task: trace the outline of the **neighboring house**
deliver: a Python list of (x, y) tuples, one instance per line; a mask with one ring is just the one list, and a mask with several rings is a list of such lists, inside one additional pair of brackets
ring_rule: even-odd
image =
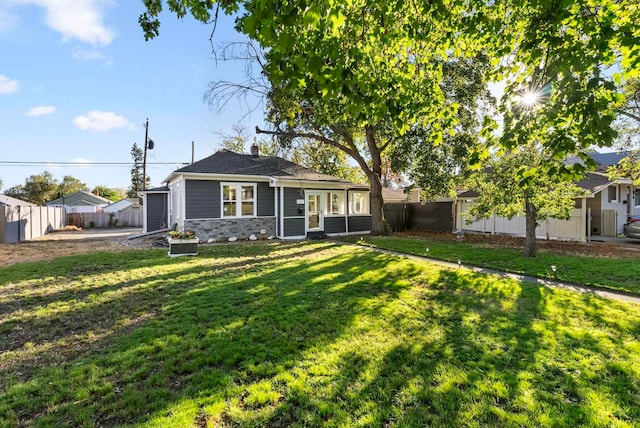
[(356, 184), (340, 178), (317, 173), (278, 157), (258, 156), (257, 146), (252, 146), (252, 155), (243, 155), (223, 150), (197, 162), (174, 171), (165, 180), (166, 186), (141, 191), (145, 213), (145, 232), (164, 229), (177, 225), (178, 230), (193, 230), (201, 240), (224, 239), (230, 237), (245, 238), (253, 234), (259, 237), (275, 236), (284, 239), (297, 239), (313, 236), (367, 233), (371, 230), (371, 222), (368, 186)]
[(83, 191), (79, 191), (74, 193), (45, 203), (46, 206), (63, 207), (67, 213), (90, 213), (101, 212), (103, 208), (111, 203), (111, 201), (105, 198)]
[(112, 213), (118, 213), (133, 212), (142, 211), (143, 208), (142, 205), (137, 202), (137, 198), (125, 198), (115, 202), (111, 203), (103, 208), (103, 212)]
[(398, 190), (386, 188), (382, 188), (382, 194), (384, 203), (402, 203), (409, 202), (409, 195), (402, 190)]
[[(623, 232), (623, 228), (628, 216), (640, 214), (640, 186), (634, 186), (630, 179), (609, 180), (606, 174), (609, 167), (619, 164), (622, 159), (630, 155), (632, 151), (620, 151), (607, 153), (592, 152), (588, 154), (596, 163), (595, 173), (590, 174), (586, 179), (581, 180), (577, 184), (591, 192), (592, 196), (587, 202), (587, 206), (592, 210), (591, 233), (595, 235), (614, 236)], [(583, 163), (578, 157), (572, 156), (566, 160), (566, 164)]]
[[(543, 238), (551, 238), (570, 239), (583, 241), (588, 239), (592, 236), (616, 236), (621, 233), (629, 215), (640, 214), (640, 187), (634, 186), (631, 180), (624, 179), (618, 180), (610, 180), (604, 172), (589, 172), (586, 177), (575, 184), (586, 190), (587, 194), (581, 198), (577, 198), (570, 220), (562, 220), (550, 219), (540, 222), (540, 226), (536, 230), (536, 236)], [(523, 215), (510, 219), (494, 216), (467, 224), (463, 213), (468, 210), (469, 206), (478, 195), (476, 191), (465, 191), (458, 195), (455, 212), (456, 229), (488, 233), (509, 234), (525, 236), (525, 220)], [(605, 164), (610, 161), (614, 165), (627, 155), (623, 152), (591, 155), (598, 164), (597, 171), (606, 171), (609, 165)], [(578, 160), (572, 157), (568, 161), (569, 165)]]
[(0, 194), (0, 206), (7, 206), (11, 207), (16, 206), (25, 206), (36, 207), (37, 205), (28, 202), (15, 198), (2, 194)]

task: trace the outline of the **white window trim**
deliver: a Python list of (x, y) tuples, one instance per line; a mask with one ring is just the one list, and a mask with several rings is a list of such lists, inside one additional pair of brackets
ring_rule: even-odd
[[(365, 191), (350, 191), (348, 195), (348, 215), (354, 215), (359, 216), (370, 215), (370, 197), (369, 192)], [(354, 207), (353, 196), (356, 194), (361, 194), (365, 197), (363, 203), (366, 208), (365, 212), (354, 212)]]
[[(239, 218), (253, 218), (257, 217), (257, 183), (239, 182), (220, 182), (220, 219)], [(236, 215), (224, 215), (224, 192), (223, 190), (225, 186), (236, 187)], [(252, 215), (242, 215), (242, 187), (249, 187), (249, 186), (253, 187), (253, 211)]]
[[(347, 215), (348, 209), (347, 197), (345, 191), (332, 191), (326, 191), (326, 200), (324, 209), (325, 211), (325, 216), (330, 217), (343, 217)], [(343, 213), (335, 214), (329, 210), (330, 206), (326, 206), (331, 204), (333, 194), (337, 194), (342, 195)]]

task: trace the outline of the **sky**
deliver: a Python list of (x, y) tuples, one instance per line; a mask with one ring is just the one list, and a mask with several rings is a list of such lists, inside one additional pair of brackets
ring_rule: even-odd
[[(213, 27), (187, 18), (181, 20), (167, 12), (161, 18), (160, 36), (147, 42), (137, 20), (145, 8), (140, 0), (0, 0), (0, 179), (3, 183), (1, 191), (24, 182), (31, 175), (49, 171), (60, 181), (64, 175), (74, 176), (92, 188), (97, 185), (126, 188), (130, 185), (130, 165), (105, 166), (96, 163), (132, 163), (130, 151), (134, 142), (142, 147), (145, 135), (144, 122), (149, 119), (149, 137), (156, 145), (148, 154), (148, 172), (152, 186), (160, 185), (170, 172), (190, 161), (193, 140), (196, 160), (206, 157), (220, 148), (221, 133), (231, 134), (233, 126), (238, 123), (250, 130), (264, 122), (262, 108), (251, 113), (246, 105), (239, 101), (233, 100), (220, 113), (212, 109), (202, 100), (210, 82), (220, 80), (237, 81), (244, 71), (244, 64), (214, 61), (209, 38)], [(233, 17), (221, 16), (214, 35), (213, 46), (246, 39), (233, 30)], [(79, 166), (64, 166), (60, 162), (81, 162)]]

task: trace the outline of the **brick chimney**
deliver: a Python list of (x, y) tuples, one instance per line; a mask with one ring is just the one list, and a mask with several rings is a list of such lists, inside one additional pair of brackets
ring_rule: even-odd
[(250, 154), (253, 156), (259, 156), (259, 149), (258, 145), (254, 143), (254, 144), (251, 145), (250, 150)]

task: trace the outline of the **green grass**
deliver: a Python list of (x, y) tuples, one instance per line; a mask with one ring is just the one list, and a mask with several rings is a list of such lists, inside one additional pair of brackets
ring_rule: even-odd
[(464, 269), (446, 270), (433, 265), (347, 246), (318, 242), (204, 246), (198, 257), (169, 259), (164, 250), (137, 251), (66, 257), (44, 263), (17, 265), (0, 270), (0, 426), (301, 426), (423, 426), (628, 427), (640, 425), (640, 307), (470, 272)]
[(553, 279), (552, 264), (557, 267), (555, 278), (563, 281), (627, 292), (640, 295), (640, 257), (619, 258), (563, 254), (540, 251), (535, 258), (523, 257), (521, 249), (492, 247), (469, 243), (405, 237), (369, 237), (363, 238), (348, 238), (348, 242), (422, 256), (427, 256), (426, 248), (429, 248), (428, 257), (456, 263), (459, 259), (465, 264), (508, 272)]

